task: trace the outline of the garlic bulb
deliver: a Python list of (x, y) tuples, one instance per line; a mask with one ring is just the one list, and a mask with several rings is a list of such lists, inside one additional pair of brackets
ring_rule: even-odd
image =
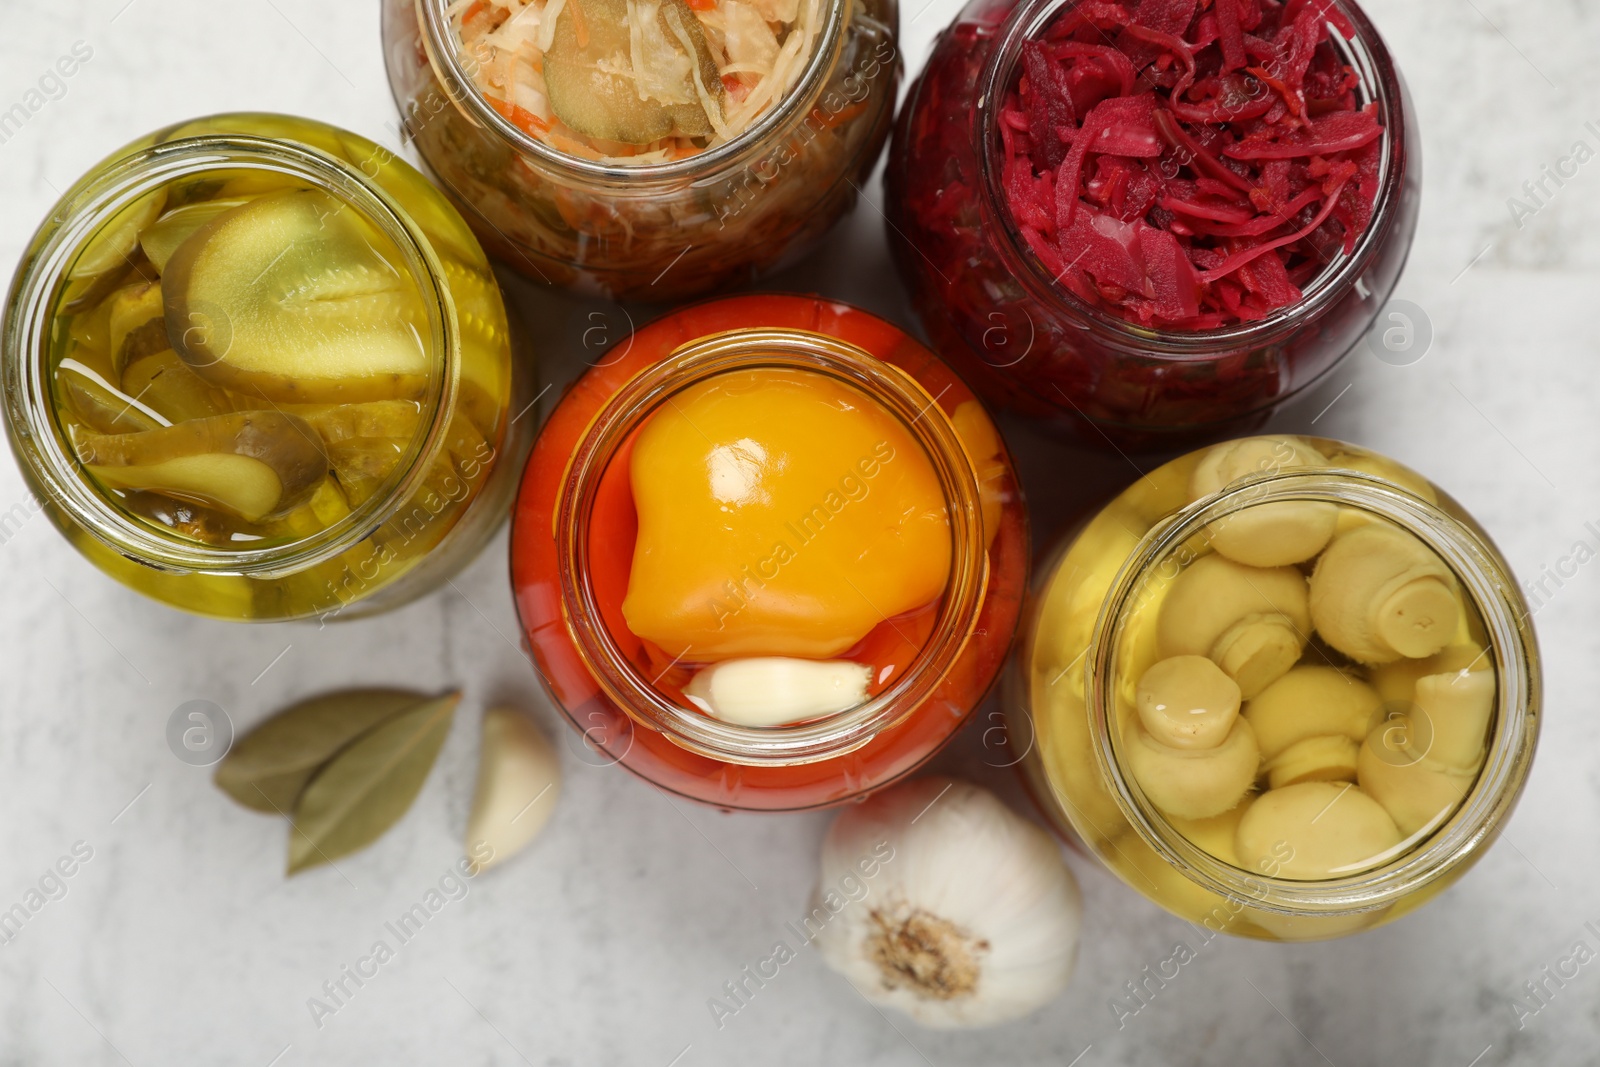
[(547, 739), (525, 714), (514, 708), (497, 707), (484, 712), (480, 764), (473, 805), (466, 833), (466, 845), (469, 855), (488, 854), (478, 861), (476, 873), (504, 862), (530, 842), (550, 819), (559, 795), (561, 776), (559, 760)]
[(1074, 968), (1081, 920), (1081, 896), (1059, 846), (1041, 829), (1015, 814), (985, 789), (952, 779), (928, 778), (894, 787), (840, 814), (823, 845), (818, 908), (831, 915), (813, 941), (825, 960), (873, 1004), (897, 1008), (927, 1027), (948, 1028), (987, 1026), (1017, 1019), (1043, 1006), (1065, 989)]

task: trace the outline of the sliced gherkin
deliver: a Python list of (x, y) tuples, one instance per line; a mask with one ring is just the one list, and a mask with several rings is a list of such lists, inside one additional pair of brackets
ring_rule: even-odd
[(163, 282), (167, 331), (176, 351), (197, 374), (219, 387), (281, 403), (334, 403), (421, 397), (429, 384), (430, 354), (421, 333), (425, 318), (417, 286), (379, 248), (386, 240), (351, 209), (319, 190), (295, 190), (260, 197), (205, 224), (172, 254)]
[(185, 240), (204, 225), (222, 214), (248, 202), (238, 199), (201, 201), (177, 207), (167, 212), (140, 234), (140, 244), (149, 260), (158, 272), (164, 273), (172, 255)]
[(328, 458), (315, 431), (301, 418), (277, 412), (245, 411), (192, 420), (144, 432), (109, 435), (86, 435), (77, 442), (78, 458), (101, 483), (111, 488), (148, 491), (217, 508), (252, 523), (282, 514), (305, 502), (328, 473)]
[(124, 369), (122, 377), (123, 393), (173, 423), (202, 418), (232, 411), (237, 406), (231, 396), (202, 379), (169, 347), (161, 351), (138, 357)]
[(567, 0), (558, 16), (552, 45), (543, 58), (543, 71), (553, 112), (571, 129), (596, 138), (630, 144), (647, 144), (668, 136), (709, 137), (715, 130), (703, 104), (707, 95), (720, 113), (724, 88), (702, 26), (685, 0)]

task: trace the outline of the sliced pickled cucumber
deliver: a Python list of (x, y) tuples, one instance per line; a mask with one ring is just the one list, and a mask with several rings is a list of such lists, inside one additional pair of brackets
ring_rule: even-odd
[(328, 446), (354, 438), (391, 438), (409, 440), (415, 436), (420, 424), (420, 405), (415, 401), (389, 400), (356, 404), (301, 406), (295, 412), (313, 426)]
[(137, 358), (124, 369), (122, 376), (122, 392), (172, 423), (203, 418), (232, 411), (238, 406), (230, 395), (202, 379), (169, 347)]
[(171, 347), (167, 337), (161, 286), (152, 282), (137, 282), (114, 291), (109, 298), (109, 348), (113, 370), (119, 375), (134, 361), (143, 356)]
[(218, 199), (187, 204), (168, 211), (140, 234), (140, 243), (146, 256), (158, 272), (164, 273), (171, 256), (184, 241), (212, 219), (247, 202), (241, 199)]
[(122, 209), (89, 240), (69, 271), (62, 297), (62, 309), (69, 313), (87, 309), (110, 293), (137, 265), (140, 233), (158, 218), (166, 202), (166, 191), (162, 189), (140, 198)]
[(328, 447), (329, 464), (350, 505), (355, 508), (363, 503), (382, 487), (405, 454), (411, 440), (402, 438), (351, 438)]
[(146, 490), (218, 508), (252, 523), (287, 512), (307, 500), (327, 474), (328, 458), (317, 435), (301, 418), (276, 412), (248, 411), (197, 419), (141, 433), (89, 436), (78, 442), (78, 455), (90, 473), (111, 488)]
[(123, 494), (122, 503), (126, 510), (150, 523), (170, 529), (194, 540), (220, 547), (227, 547), (234, 543), (234, 533), (238, 530), (237, 520), (218, 510), (188, 501), (179, 500), (154, 492), (134, 491)]
[(714, 129), (703, 102), (708, 95), (720, 114), (724, 89), (700, 22), (684, 0), (567, 0), (558, 16), (552, 45), (544, 55), (543, 71), (553, 112), (571, 129), (596, 138), (632, 144), (647, 144), (670, 135), (692, 137), (712, 135)]
[(415, 282), (400, 273), (374, 245), (383, 239), (352, 211), (321, 191), (295, 190), (261, 197), (213, 219), (182, 244), (169, 260), (164, 282), (167, 328), (176, 350), (198, 375), (220, 387), (282, 403), (331, 403), (420, 397), (427, 389), (431, 361), (418, 328), (425, 318)]
[(141, 405), (137, 400), (120, 392), (91, 369), (73, 358), (62, 360), (56, 371), (56, 388), (70, 412), (86, 426), (98, 433), (109, 434), (135, 433), (159, 428), (163, 423), (156, 413)]

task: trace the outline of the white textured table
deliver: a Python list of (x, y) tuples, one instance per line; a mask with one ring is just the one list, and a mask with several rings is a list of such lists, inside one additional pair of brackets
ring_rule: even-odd
[[(807, 952), (719, 1032), (705, 1002), (804, 912), (826, 816), (733, 817), (674, 803), (621, 771), (585, 766), (516, 646), (503, 536), (450, 588), (380, 620), (330, 626), (237, 627), (189, 619), (125, 591), (78, 558), (41, 517), (0, 529), (0, 911), (18, 901), (79, 840), (94, 854), (9, 943), (0, 944), (0, 1066), (430, 1063), (589, 1065), (834, 1064), (1336, 1064), (1594, 1064), (1600, 1056), (1600, 962), (1580, 967), (1536, 1014), (1512, 1006), (1581, 942), (1600, 951), (1600, 718), (1595, 709), (1600, 572), (1582, 566), (1537, 613), (1547, 668), (1547, 722), (1531, 783), (1506, 836), (1461, 883), (1420, 913), (1376, 932), (1329, 944), (1286, 948), (1217, 939), (1119, 1031), (1107, 1000), (1193, 932), (1076, 856), (1088, 914), (1077, 978), (1065, 998), (1022, 1024), (956, 1036), (891, 1025)], [(1422, 228), (1399, 294), (1426, 309), (1435, 337), (1427, 358), (1401, 369), (1359, 352), (1280, 423), (1364, 442), (1420, 468), (1473, 508), (1525, 579), (1600, 536), (1600, 439), (1594, 424), (1600, 245), (1600, 163), (1590, 163), (1519, 229), (1506, 201), (1581, 140), (1600, 150), (1600, 69), (1593, 62), (1600, 12), (1557, 0), (1373, 0), (1369, 8), (1398, 55), (1419, 106), (1426, 174)], [(305, 0), (8, 0), (0, 9), (0, 113), (21, 102), (31, 114), (0, 143), (0, 259), (11, 263), (58, 193), (106, 152), (149, 129), (203, 112), (259, 108), (307, 114), (395, 143), (373, 2)], [(467, 698), (435, 772), (409, 815), (376, 846), (332, 869), (283, 879), (284, 824), (240, 810), (167, 750), (165, 722), (184, 700), (215, 700), (241, 730), (295, 697), (351, 683), (399, 681), (430, 690), (459, 684)], [(507, 698), (532, 706), (563, 748), (568, 784), (555, 820), (527, 855), (472, 884), (318, 1030), (305, 1002), (371, 945), (457, 859), (475, 765), (478, 708)], [(862, 206), (813, 261), (774, 284), (847, 297), (906, 322), (873, 207)], [(1062, 518), (1134, 474), (1125, 463), (1014, 436), (1030, 478), (1040, 544)], [(565, 382), (578, 365), (574, 306), (516, 284), (512, 295), (543, 341), (549, 376)], [(907, 9), (903, 48), (914, 71), (956, 1)], [(1008, 774), (990, 767), (973, 729), (940, 762), (1017, 795)], [(79, 40), (94, 52), (56, 100), (27, 92)], [(0, 517), (27, 498), (12, 464), (1, 463)]]

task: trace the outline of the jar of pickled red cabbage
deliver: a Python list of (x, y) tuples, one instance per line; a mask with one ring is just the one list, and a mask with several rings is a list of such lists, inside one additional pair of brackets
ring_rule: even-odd
[(511, 579), (534, 664), (596, 762), (621, 764), (664, 790), (724, 808), (791, 810), (827, 806), (866, 794), (912, 772), (947, 742), (981, 702), (1005, 659), (1023, 596), (1028, 553), (1024, 508), (1009, 455), (982, 405), (939, 359), (892, 325), (853, 307), (809, 297), (766, 295), (722, 299), (677, 311), (624, 339), (580, 379), (556, 408), (534, 448), (513, 518)]
[(505, 309), (484, 253), (458, 214), (418, 171), (366, 139), (309, 119), (234, 113), (168, 127), (111, 154), (66, 193), (27, 249), (5, 308), (3, 351), (6, 429), (30, 487), (61, 532), (99, 569), (169, 606), (223, 619), (260, 621), (367, 614), (398, 605), (438, 585), (477, 553), (506, 512), (533, 427), (509, 414), (525, 405), (531, 369), (513, 361)]
[(1031, 788), (1064, 834), (1081, 841), (1124, 881), (1166, 909), (1208, 931), (1275, 940), (1315, 940), (1368, 929), (1414, 910), (1458, 879), (1492, 844), (1510, 816), (1531, 765), (1540, 719), (1541, 669), (1528, 606), (1495, 545), (1459, 504), (1418, 474), (1380, 455), (1321, 437), (1258, 437), (1233, 440), (1168, 462), (1123, 492), (1074, 534), (1042, 575), (1036, 610), (1009, 684), (1011, 713), (1031, 716), (1035, 742), (1023, 763)]
[(1372, 22), (1349, 0), (1230, 0), (1202, 5), (1189, 0), (975, 0), (942, 35), (901, 112), (886, 176), (891, 245), (920, 317), (937, 348), (990, 402), (1045, 419), (1093, 444), (1156, 449), (1246, 429), (1328, 372), (1366, 334), (1396, 285), (1414, 234), (1421, 177), (1415, 112), (1395, 64)]
[(896, 0), (513, 0), (384, 0), (383, 35), (389, 78), (408, 139), (491, 252), (507, 265), (545, 284), (622, 299), (673, 301), (738, 285), (796, 260), (853, 204), (887, 137), (899, 78)]

